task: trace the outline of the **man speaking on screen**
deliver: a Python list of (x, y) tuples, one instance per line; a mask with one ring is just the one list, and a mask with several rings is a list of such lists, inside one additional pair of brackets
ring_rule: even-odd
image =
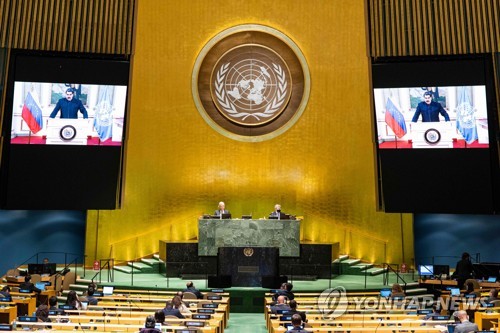
[(61, 111), (60, 118), (73, 119), (78, 119), (78, 110), (83, 114), (83, 118), (87, 120), (88, 116), (87, 111), (80, 100), (74, 97), (74, 92), (72, 88), (68, 88), (65, 93), (65, 98), (61, 98), (57, 103), (54, 109), (50, 115), (50, 118), (55, 118), (59, 111)]
[(441, 104), (432, 100), (432, 92), (426, 91), (423, 96), (424, 100), (418, 104), (414, 115), (411, 122), (417, 122), (421, 114), (422, 116), (422, 122), (439, 122), (439, 113), (444, 117), (445, 121), (450, 121), (449, 115), (444, 109)]

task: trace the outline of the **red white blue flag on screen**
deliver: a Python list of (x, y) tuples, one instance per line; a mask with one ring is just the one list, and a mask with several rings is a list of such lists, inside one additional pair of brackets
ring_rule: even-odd
[(30, 130), (35, 134), (40, 131), (43, 127), (43, 123), (42, 110), (39, 104), (36, 99), (31, 92), (28, 92), (22, 110), (22, 118), (27, 124)]
[(392, 130), (398, 138), (403, 137), (407, 132), (406, 123), (403, 115), (391, 98), (388, 98), (386, 105), (385, 119), (386, 123)]

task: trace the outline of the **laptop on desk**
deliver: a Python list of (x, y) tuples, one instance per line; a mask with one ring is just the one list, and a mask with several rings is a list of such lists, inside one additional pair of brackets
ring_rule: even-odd
[(290, 215), (282, 213), (280, 213), (279, 219), (278, 216), (269, 216), (268, 220), (269, 219), (273, 219), (286, 220), (290, 220)]
[(229, 213), (224, 213), (226, 214), (216, 215), (211, 216), (211, 219), (231, 219), (231, 214)]
[(35, 287), (42, 291), (44, 291), (46, 288), (46, 284), (42, 282), (39, 282), (35, 284)]
[(451, 296), (460, 296), (460, 289), (458, 288), (450, 288), (450, 292)]
[(489, 277), (487, 281), (490, 283), (496, 283), (497, 279), (497, 277)]
[(103, 286), (102, 291), (103, 296), (109, 296), (113, 295), (114, 289), (114, 287), (112, 286)]

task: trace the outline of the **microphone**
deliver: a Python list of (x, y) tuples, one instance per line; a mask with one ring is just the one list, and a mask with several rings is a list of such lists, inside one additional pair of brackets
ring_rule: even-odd
[(120, 322), (119, 318), (121, 315), (122, 314), (118, 314), (118, 310), (115, 306), (115, 316), (117, 319), (118, 324), (120, 324)]
[(132, 305), (140, 311), (142, 311), (142, 308), (137, 305), (132, 301), (129, 299), (127, 300), (129, 304), (129, 313), (130, 317), (132, 317), (131, 312), (132, 314), (132, 308), (131, 304)]
[(374, 333), (376, 333), (383, 319), (382, 318), (378, 318), (379, 322), (378, 325), (377, 325), (375, 330)]
[(86, 332), (80, 322), (78, 322), (78, 324), (80, 328), (82, 331), (82, 332), (86, 333)]

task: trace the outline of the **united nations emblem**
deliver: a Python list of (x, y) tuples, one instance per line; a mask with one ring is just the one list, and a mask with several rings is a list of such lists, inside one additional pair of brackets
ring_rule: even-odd
[(251, 257), (254, 253), (254, 249), (249, 247), (245, 248), (244, 247), (243, 252), (246, 257)]
[(278, 31), (269, 27), (257, 25), (242, 25), (225, 30), (210, 40), (200, 53), (196, 61), (193, 72), (192, 87), (193, 95), (196, 106), (201, 115), (214, 130), (232, 139), (255, 142), (270, 139), (285, 132), (299, 119), (307, 104), (310, 90), (310, 80), (308, 66), (299, 48), (289, 37)]
[(77, 132), (75, 127), (71, 125), (66, 125), (62, 127), (59, 134), (60, 134), (60, 138), (65, 141), (69, 141), (75, 138)]
[(427, 130), (426, 130), (424, 134), (424, 139), (427, 143), (432, 145), (435, 144), (439, 143), (440, 139), (441, 141), (441, 136), (440, 132), (437, 129), (431, 128)]
[(231, 50), (221, 57), (212, 74), (211, 85), (212, 98), (220, 113), (231, 121), (244, 125), (253, 126), (265, 124), (278, 117), (285, 108), (291, 95), (292, 85), (290, 73), (286, 64), (273, 50), (257, 45), (244, 45)]

